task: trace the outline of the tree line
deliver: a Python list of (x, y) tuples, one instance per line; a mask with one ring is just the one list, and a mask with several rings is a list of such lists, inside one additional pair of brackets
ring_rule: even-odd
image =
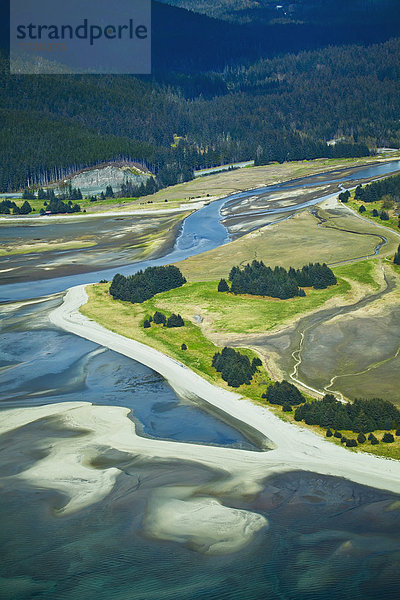
[(151, 298), (158, 293), (166, 291), (182, 286), (187, 281), (180, 271), (176, 266), (170, 265), (169, 266), (149, 267), (134, 274), (126, 277), (119, 273), (114, 276), (109, 291), (111, 296), (115, 299), (126, 301), (133, 303), (141, 303)]
[[(88, 76), (36, 76), (34, 83), (29, 76), (9, 76), (6, 56), (0, 59), (3, 107), (0, 111), (0, 133), (2, 140), (0, 155), (0, 191), (8, 191), (28, 185), (44, 185), (86, 167), (124, 157), (146, 165), (162, 186), (184, 181), (193, 176), (194, 170), (253, 158), (259, 163), (329, 155), (342, 156), (363, 154), (379, 145), (400, 146), (400, 134), (396, 110), (396, 87), (399, 76), (400, 41), (392, 40), (376, 46), (332, 48), (260, 60), (252, 63), (227, 65), (223, 70), (210, 69), (209, 73), (177, 75), (166, 85), (162, 77), (106, 76), (94, 79)], [(195, 97), (185, 97), (185, 86), (193, 84), (197, 91)], [(345, 140), (329, 147), (325, 142), (340, 136)], [(172, 144), (175, 132), (182, 138), (177, 145)], [(121, 98), (125, 100), (121, 112)]]
[[(388, 431), (396, 429), (396, 435), (400, 436), (400, 410), (392, 403), (379, 398), (369, 399), (358, 399), (351, 403), (340, 402), (333, 394), (326, 394), (321, 401), (316, 400), (308, 401), (295, 385), (284, 380), (270, 385), (262, 395), (270, 404), (282, 406), (283, 411), (290, 412), (295, 406), (294, 419), (299, 422), (303, 421), (309, 425), (317, 425), (327, 429), (326, 436), (330, 437), (334, 436), (347, 446), (351, 447), (365, 442), (369, 433), (368, 440), (373, 444), (378, 444), (379, 440), (372, 433), (377, 430), (387, 430), (382, 439), (383, 442), (390, 443), (394, 441), (394, 436)], [(357, 439), (349, 439), (340, 432), (340, 430), (351, 431), (358, 434)]]
[(366, 203), (374, 202), (382, 200), (386, 196), (390, 196), (395, 201), (400, 201), (400, 175), (396, 175), (376, 181), (364, 186), (358, 185), (355, 191), (355, 199), (359, 200)]
[(235, 294), (246, 294), (272, 297), (286, 299), (298, 296), (306, 296), (303, 287), (312, 287), (316, 289), (323, 289), (338, 282), (332, 270), (325, 264), (313, 263), (304, 266), (300, 269), (289, 268), (289, 270), (277, 266), (273, 269), (267, 266), (261, 261), (254, 260), (242, 268), (235, 266), (231, 269), (229, 276), (231, 287), (225, 279), (221, 279), (218, 285), (218, 292), (229, 292)]
[(296, 421), (305, 421), (306, 424), (332, 428), (336, 430), (348, 430), (358, 433), (368, 433), (377, 430), (390, 430), (400, 428), (400, 411), (396, 406), (389, 402), (378, 398), (372, 399), (358, 399), (351, 403), (343, 403), (338, 400), (331, 394), (326, 394), (321, 401), (307, 402), (296, 408), (294, 416)]
[(0, 201), (0, 214), (4, 214), (8, 215), (9, 214), (20, 215), (26, 215), (31, 213), (33, 209), (26, 199), (20, 208), (15, 202), (8, 199), (4, 200)]
[(260, 359), (255, 357), (251, 362), (248, 356), (236, 351), (232, 348), (224, 347), (221, 352), (215, 353), (212, 360), (212, 365), (221, 375), (222, 379), (228, 383), (232, 387), (238, 387), (243, 384), (249, 385), (257, 369), (257, 367), (263, 365)]

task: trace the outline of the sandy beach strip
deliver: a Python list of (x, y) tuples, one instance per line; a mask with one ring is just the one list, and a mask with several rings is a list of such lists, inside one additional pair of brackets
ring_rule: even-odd
[(114, 333), (79, 313), (79, 307), (88, 301), (84, 286), (76, 286), (67, 291), (62, 305), (50, 313), (50, 320), (54, 325), (133, 359), (157, 371), (180, 393), (189, 396), (194, 394), (215, 407), (258, 431), (273, 443), (273, 449), (265, 452), (254, 452), (228, 448), (221, 448), (165, 441), (141, 439), (140, 444), (142, 450), (146, 446), (157, 456), (180, 457), (201, 462), (215, 468), (222, 468), (251, 488), (257, 488), (260, 481), (271, 473), (293, 470), (303, 470), (346, 478), (358, 483), (400, 493), (400, 461), (386, 459), (359, 452), (353, 452), (333, 444), (310, 431), (281, 420), (265, 407), (258, 406), (234, 393), (220, 388), (208, 382), (179, 362), (143, 344)]

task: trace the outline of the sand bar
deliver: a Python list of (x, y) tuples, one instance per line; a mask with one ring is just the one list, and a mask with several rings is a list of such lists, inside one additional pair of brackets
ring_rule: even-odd
[(303, 470), (347, 478), (355, 482), (400, 493), (400, 461), (386, 459), (359, 452), (353, 452), (333, 444), (310, 431), (281, 420), (265, 407), (258, 406), (234, 393), (220, 388), (208, 382), (182, 364), (143, 344), (113, 333), (79, 313), (79, 307), (88, 301), (84, 286), (75, 286), (66, 293), (63, 304), (50, 313), (50, 319), (53, 324), (138, 361), (155, 370), (168, 380), (171, 385), (181, 393), (195, 394), (207, 402), (258, 431), (273, 442), (273, 449), (266, 452), (255, 452), (226, 448), (220, 448), (173, 442), (140, 439), (140, 444), (156, 456), (180, 457), (201, 462), (215, 468), (222, 468), (251, 488), (257, 487), (260, 480), (272, 473), (294, 470)]

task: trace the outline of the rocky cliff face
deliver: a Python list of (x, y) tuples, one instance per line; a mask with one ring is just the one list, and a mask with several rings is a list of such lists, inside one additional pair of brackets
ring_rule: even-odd
[(139, 168), (131, 166), (121, 166), (109, 165), (85, 170), (71, 177), (68, 181), (73, 187), (80, 188), (83, 196), (105, 192), (107, 185), (111, 185), (114, 191), (118, 191), (123, 183), (130, 181), (135, 185), (139, 185), (146, 182), (151, 176), (150, 174), (140, 170)]

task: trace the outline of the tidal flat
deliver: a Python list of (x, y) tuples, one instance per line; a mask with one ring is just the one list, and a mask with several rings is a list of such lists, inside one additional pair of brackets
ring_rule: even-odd
[(113, 490), (106, 499), (69, 516), (57, 517), (54, 512), (64, 501), (61, 494), (32, 487), (22, 481), (17, 488), (11, 489), (7, 481), (2, 480), (0, 541), (5, 552), (1, 565), (0, 594), (3, 599), (24, 600), (74, 600), (78, 597), (84, 600), (127, 600), (152, 598), (202, 600), (218, 597), (228, 600), (263, 600), (267, 597), (273, 600), (323, 600), (329, 597), (337, 600), (350, 595), (357, 600), (373, 600), (380, 595), (396, 600), (399, 583), (398, 539), (400, 534), (400, 506), (397, 496), (334, 478), (299, 472), (275, 476), (266, 481), (257, 497), (240, 500), (217, 496), (218, 501), (241, 510), (251, 511), (268, 521), (268, 526), (260, 530), (251, 543), (234, 553), (210, 555), (197, 551), (188, 536), (186, 542), (158, 540), (146, 533), (146, 521), (152, 496), (160, 489), (167, 490), (174, 486), (212, 486), (218, 483), (219, 473), (181, 462), (126, 460), (115, 455), (109, 460), (124, 467)]
[(68, 221), (53, 218), (43, 217), (38, 221), (30, 221), (28, 217), (17, 222), (0, 221), (1, 284), (5, 284), (48, 279), (110, 268), (114, 265), (123, 265), (149, 257), (156, 258), (172, 249), (181, 221), (188, 214), (184, 212), (180, 214), (168, 214), (152, 216), (126, 216), (98, 217), (89, 219), (78, 215)]

